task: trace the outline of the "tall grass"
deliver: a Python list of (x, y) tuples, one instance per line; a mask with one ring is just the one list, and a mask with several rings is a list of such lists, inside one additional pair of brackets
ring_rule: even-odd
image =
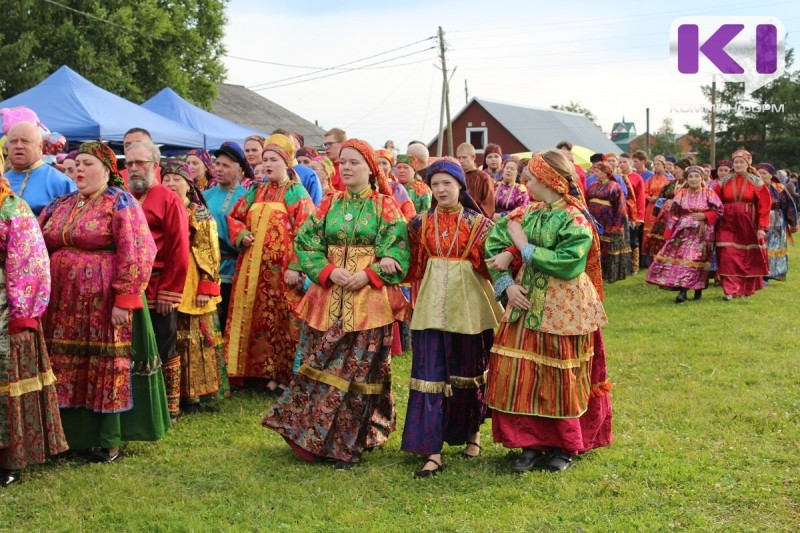
[(708, 289), (701, 301), (675, 305), (674, 294), (645, 284), (642, 274), (607, 287), (606, 307), (611, 322), (605, 330), (610, 378), (614, 381), (614, 445), (588, 453), (570, 470), (557, 475), (536, 472), (517, 476), (508, 470), (514, 453), (492, 444), (490, 422), (483, 427), (484, 456), (476, 460), (461, 459), (458, 448), (445, 449), (446, 472), (430, 480), (411, 479), (423, 460), (398, 450), (407, 399), (410, 357), (394, 358), (394, 388), (397, 394), (398, 430), (384, 448), (367, 455), (362, 465), (349, 472), (335, 472), (330, 465), (308, 465), (295, 458), (278, 435), (261, 427), (260, 421), (274, 399), (257, 392), (243, 391), (216, 407), (182, 419), (160, 443), (127, 443), (123, 462), (109, 466), (74, 461), (29, 468), (22, 484), (0, 491), (0, 529), (19, 531), (208, 531), (212, 530), (371, 531), (470, 531), (797, 530), (800, 525), (800, 373), (798, 366), (800, 339), (800, 253), (792, 248), (789, 281), (775, 282), (752, 298), (724, 302), (719, 288)]

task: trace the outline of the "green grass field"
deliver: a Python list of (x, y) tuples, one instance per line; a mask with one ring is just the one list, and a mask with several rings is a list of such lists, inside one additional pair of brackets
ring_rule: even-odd
[(511, 474), (509, 451), (492, 444), (489, 421), (483, 428), (484, 456), (471, 461), (460, 458), (460, 448), (445, 449), (446, 472), (430, 480), (411, 479), (423, 461), (399, 450), (411, 357), (394, 358), (394, 386), (397, 397), (398, 429), (384, 448), (367, 455), (362, 465), (349, 472), (335, 472), (330, 465), (308, 465), (295, 458), (279, 436), (260, 427), (261, 420), (273, 399), (252, 391), (240, 392), (214, 409), (186, 417), (159, 443), (127, 443), (123, 462), (108, 466), (75, 461), (29, 468), (22, 484), (0, 491), (0, 529), (19, 531), (519, 531), (566, 531), (745, 530), (794, 531), (800, 528), (800, 305), (800, 251), (792, 248), (790, 280), (774, 283), (751, 299), (723, 302), (719, 287), (707, 290), (702, 301), (675, 305), (673, 294), (644, 283), (644, 274), (607, 287), (606, 305), (610, 323), (605, 330), (610, 378), (614, 381), (613, 399), (615, 440), (611, 447), (592, 451), (564, 474)]

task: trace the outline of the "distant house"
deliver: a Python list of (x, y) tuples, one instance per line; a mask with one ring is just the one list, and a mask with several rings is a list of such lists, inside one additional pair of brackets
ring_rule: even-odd
[(635, 126), (633, 122), (626, 122), (623, 116), (622, 121), (614, 124), (611, 131), (611, 140), (618, 148), (618, 150), (612, 150), (615, 152), (619, 151), (624, 152), (631, 152), (630, 144), (637, 136)]
[[(681, 150), (679, 154), (659, 154), (662, 155), (695, 155), (698, 151), (700, 142), (695, 139), (687, 133), (685, 134), (675, 134), (675, 142), (679, 144)], [(642, 134), (630, 141), (628, 152), (632, 153), (637, 150), (642, 150), (647, 152), (647, 134)], [(650, 145), (651, 149), (655, 142), (655, 136), (649, 133)], [(652, 153), (651, 156), (660, 155)]]
[[(561, 140), (566, 140), (577, 146), (582, 146), (597, 152), (608, 152), (618, 149), (598, 127), (583, 115), (574, 113), (547, 108), (512, 105), (474, 97), (452, 118), (453, 144), (454, 151), (463, 141), (474, 145), (479, 156), (478, 163), (482, 163), (482, 156), (485, 146), (490, 143), (500, 144), (504, 153), (533, 152), (554, 148)], [(437, 155), (439, 135), (427, 144), (432, 155)], [(446, 131), (443, 154), (447, 152)]]
[(304, 136), (305, 144), (309, 146), (321, 147), (324, 135), (324, 130), (315, 124), (286, 109), (243, 86), (226, 84), (218, 84), (218, 97), (212, 103), (212, 110), (214, 114), (242, 125), (268, 134), (276, 129), (280, 128), (299, 132)]

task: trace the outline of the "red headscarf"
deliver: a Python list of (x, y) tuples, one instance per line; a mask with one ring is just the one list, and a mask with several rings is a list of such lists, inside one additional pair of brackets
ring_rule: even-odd
[(349, 139), (341, 144), (341, 149), (350, 148), (354, 149), (360, 153), (365, 160), (370, 170), (370, 182), (379, 193), (391, 196), (393, 193), (387, 179), (380, 168), (378, 164), (374, 149), (365, 141), (358, 139)]
[[(589, 214), (587, 206), (579, 189), (572, 190), (569, 180), (562, 175), (545, 161), (541, 154), (536, 154), (528, 164), (528, 168), (538, 181), (562, 196), (565, 201), (582, 212), (592, 230), (592, 242), (587, 259), (586, 272), (596, 289), (601, 299), (604, 297), (602, 277), (602, 267), (600, 261), (600, 246), (599, 235), (594, 223), (593, 217)], [(601, 162), (594, 165), (605, 165), (611, 173), (608, 163)]]
[(393, 168), (395, 164), (394, 157), (394, 153), (390, 150), (382, 149), (376, 150), (376, 157), (385, 159), (390, 162), (390, 163)]

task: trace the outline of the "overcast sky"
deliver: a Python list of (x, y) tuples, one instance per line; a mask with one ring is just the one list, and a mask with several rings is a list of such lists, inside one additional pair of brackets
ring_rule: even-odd
[(671, 24), (678, 17), (707, 16), (775, 16), (782, 20), (787, 33), (786, 48), (796, 48), (800, 40), (800, 1), (708, 1), (637, 2), (626, 0), (609, 3), (574, 1), (569, 2), (412, 0), (397, 2), (309, 0), (301, 3), (248, 0), (230, 0), (226, 33), (228, 83), (243, 85), (326, 129), (335, 126), (344, 128), (350, 137), (360, 137), (378, 146), (391, 137), (401, 147), (414, 138), (429, 142), (438, 131), (442, 78), (438, 65), (438, 41), (433, 39), (440, 24), (445, 32), (448, 70), (456, 69), (451, 82), (451, 108), (453, 117), (465, 105), (465, 81), (470, 95), (513, 104), (544, 107), (574, 101), (593, 111), (606, 133), (621, 118), (634, 122), (639, 133), (646, 130), (646, 108), (650, 107), (650, 129), (654, 131), (670, 115), (678, 132), (685, 131), (684, 124), (701, 124), (700, 113), (678, 112), (678, 106), (694, 106), (706, 103), (698, 83), (682, 79), (670, 61), (669, 38)]

